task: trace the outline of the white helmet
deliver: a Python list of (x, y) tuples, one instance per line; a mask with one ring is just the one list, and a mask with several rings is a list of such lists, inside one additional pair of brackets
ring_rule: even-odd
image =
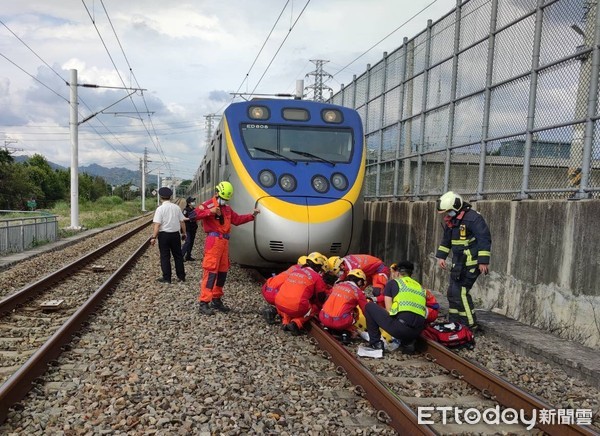
[(440, 197), (436, 205), (438, 213), (444, 213), (453, 210), (457, 212), (461, 209), (463, 205), (463, 201), (462, 197), (458, 194), (452, 191), (448, 191)]

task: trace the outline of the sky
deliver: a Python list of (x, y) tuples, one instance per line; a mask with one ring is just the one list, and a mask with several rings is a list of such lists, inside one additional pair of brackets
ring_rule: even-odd
[(227, 105), (242, 98), (232, 93), (260, 94), (295, 93), (297, 79), (303, 79), (305, 86), (312, 84), (315, 65), (311, 60), (325, 60), (324, 71), (334, 76), (324, 83), (335, 92), (382, 58), (383, 52), (391, 52), (400, 46), (404, 37), (411, 38), (425, 29), (428, 19), (436, 21), (456, 7), (456, 0), (262, 0), (256, 3), (237, 0), (197, 0), (174, 2), (159, 0), (22, 0), (3, 3), (0, 18), (0, 144), (14, 155), (42, 154), (50, 161), (67, 167), (71, 166), (70, 95), (71, 70), (77, 70), (77, 83), (96, 85), (100, 87), (78, 87), (78, 165), (86, 166), (93, 164), (137, 170), (146, 151), (149, 173), (188, 179), (192, 178), (203, 156), (207, 133), (205, 126), (207, 114), (221, 114)]

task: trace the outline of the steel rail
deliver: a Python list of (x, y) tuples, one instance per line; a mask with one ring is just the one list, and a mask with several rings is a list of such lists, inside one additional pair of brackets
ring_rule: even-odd
[(407, 434), (414, 435), (418, 434), (427, 435), (433, 435), (437, 434), (431, 427), (425, 424), (418, 424), (418, 419), (414, 411), (397, 397), (362, 365), (352, 354), (328, 333), (323, 330), (319, 324), (312, 320), (307, 334), (316, 340), (320, 346), (336, 364), (343, 368), (348, 379), (362, 390), (372, 406), (378, 410), (378, 418), (392, 427), (400, 434)]
[(0, 314), (9, 312), (19, 306), (25, 303), (41, 293), (47, 288), (53, 284), (71, 275), (73, 271), (80, 269), (85, 265), (91, 262), (125, 240), (147, 227), (152, 221), (149, 221), (118, 237), (77, 260), (31, 284), (24, 287), (15, 293), (7, 297), (0, 301)]
[[(554, 408), (486, 369), (454, 353), (440, 344), (421, 337), (418, 344), (418, 350), (425, 352), (425, 357), (444, 367), (449, 370), (451, 375), (464, 380), (467, 383), (480, 390), (483, 395), (506, 407), (524, 410), (531, 417), (534, 410), (536, 410), (539, 418), (539, 411), (543, 409), (550, 410)], [(550, 424), (540, 423), (537, 418), (536, 427), (551, 435), (568, 436), (573, 435), (599, 435), (593, 429), (575, 424)]]
[(0, 424), (6, 420), (9, 408), (23, 398), (30, 390), (35, 379), (46, 372), (49, 363), (60, 355), (64, 346), (70, 342), (72, 337), (81, 327), (88, 318), (102, 302), (105, 297), (111, 292), (113, 288), (135, 262), (145, 251), (149, 245), (149, 239), (145, 241), (87, 300), (13, 375), (0, 386)]

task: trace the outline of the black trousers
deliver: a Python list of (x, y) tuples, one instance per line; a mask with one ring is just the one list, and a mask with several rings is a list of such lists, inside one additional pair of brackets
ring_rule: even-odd
[(195, 227), (186, 227), (186, 239), (183, 245), (182, 250), (182, 255), (187, 258), (192, 258), (192, 251), (197, 231), (197, 226)]
[(183, 257), (181, 249), (181, 241), (179, 232), (159, 232), (158, 236), (158, 240), (162, 273), (165, 280), (171, 281), (172, 272), (171, 261), (170, 259), (172, 254), (174, 261), (177, 278), (184, 280), (185, 278), (185, 274)]
[(373, 343), (381, 340), (381, 333), (379, 329), (381, 328), (397, 339), (404, 343), (410, 342), (418, 337), (425, 326), (425, 318), (411, 312), (402, 312), (393, 317), (389, 315), (386, 309), (373, 302), (369, 302), (365, 307), (365, 315), (369, 337), (369, 342)]

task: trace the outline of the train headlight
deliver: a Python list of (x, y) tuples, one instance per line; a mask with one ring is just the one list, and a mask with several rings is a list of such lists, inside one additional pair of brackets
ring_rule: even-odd
[(322, 118), (325, 122), (330, 123), (341, 123), (343, 119), (342, 114), (339, 110), (329, 109), (322, 111)]
[(261, 106), (250, 106), (248, 110), (248, 114), (251, 119), (265, 120), (269, 118), (270, 117), (270, 113), (268, 109), (268, 108)]
[(329, 182), (324, 176), (318, 175), (312, 178), (312, 185), (315, 190), (320, 193), (326, 193), (329, 189)]
[(295, 190), (297, 185), (296, 179), (290, 174), (285, 174), (281, 176), (279, 180), (279, 184), (282, 189), (287, 192), (291, 192)]
[(341, 173), (335, 173), (331, 176), (331, 180), (333, 187), (341, 191), (345, 190), (348, 186), (348, 181), (346, 177), (346, 176)]
[(276, 182), (276, 178), (274, 173), (272, 171), (268, 170), (262, 170), (259, 174), (259, 181), (261, 185), (267, 188), (270, 188), (274, 186)]

